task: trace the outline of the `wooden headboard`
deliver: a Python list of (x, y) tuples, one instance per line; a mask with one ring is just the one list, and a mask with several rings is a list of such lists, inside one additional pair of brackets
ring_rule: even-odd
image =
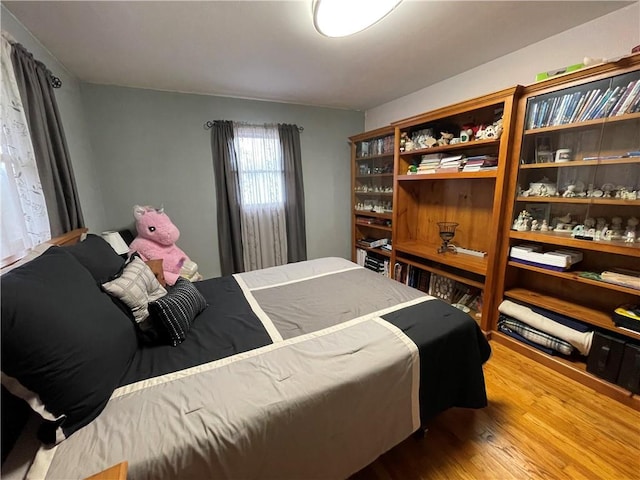
[(58, 246), (72, 245), (78, 242), (82, 239), (83, 235), (87, 233), (88, 229), (86, 228), (79, 228), (52, 239), (47, 242), (47, 243)]
[[(58, 237), (53, 238), (48, 241), (43, 243), (50, 245), (61, 246), (71, 245), (79, 242), (89, 229), (85, 228), (78, 228), (62, 235)], [(3, 261), (0, 268), (4, 268), (14, 264), (22, 259), (17, 259), (13, 258), (7, 262)]]

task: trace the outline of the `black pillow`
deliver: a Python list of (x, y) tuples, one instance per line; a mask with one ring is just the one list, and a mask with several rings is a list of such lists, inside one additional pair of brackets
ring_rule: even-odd
[(0, 281), (2, 298), (1, 311), (1, 342), (2, 384), (14, 394), (30, 402), (31, 408), (47, 420), (39, 432), (40, 439), (45, 443), (58, 443), (95, 418), (102, 410), (128, 367), (137, 347), (133, 324), (111, 301), (108, 295), (101, 291), (88, 271), (63, 247), (51, 247), (44, 254), (30, 262), (3, 275)]
[(73, 245), (64, 247), (63, 248), (74, 256), (91, 274), (97, 283), (103, 283), (118, 274), (122, 269), (126, 260), (116, 253), (113, 249), (102, 237), (92, 234), (88, 234), (86, 239)]
[(181, 277), (179, 277), (173, 287), (169, 287), (167, 295), (149, 303), (148, 308), (154, 324), (155, 328), (161, 331), (161, 335), (168, 339), (168, 343), (175, 346), (184, 341), (193, 321), (198, 314), (207, 307), (206, 301), (202, 295), (191, 282)]

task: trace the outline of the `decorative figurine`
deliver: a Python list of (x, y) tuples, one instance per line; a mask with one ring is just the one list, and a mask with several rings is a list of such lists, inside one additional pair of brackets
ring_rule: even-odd
[(585, 232), (584, 225), (576, 225), (573, 229), (571, 235), (573, 237), (580, 236), (583, 237)]
[(538, 229), (538, 221), (535, 219), (534, 218), (531, 222), (531, 231), (537, 231)]
[(544, 231), (545, 232), (549, 231), (549, 228), (548, 223), (546, 219), (543, 219), (542, 224), (540, 228), (540, 231)]
[(571, 198), (576, 196), (575, 190), (576, 186), (571, 184), (572, 185), (568, 185), (567, 188), (563, 194), (563, 197), (566, 198)]
[(612, 234), (614, 238), (617, 237), (621, 236), (624, 232), (624, 231), (622, 227), (622, 218), (617, 216), (612, 218), (611, 224), (611, 228)]
[(399, 150), (402, 152), (404, 152), (406, 148), (406, 143), (409, 139), (408, 133), (406, 132), (402, 132), (400, 138), (400, 143)]
[(601, 190), (603, 191), (603, 198), (611, 198), (611, 192), (616, 189), (614, 185), (610, 183), (607, 183), (603, 185)]
[(590, 229), (595, 227), (596, 225), (596, 220), (592, 217), (587, 217), (584, 222), (584, 225), (586, 229)]
[(452, 133), (444, 132), (440, 132), (441, 136), (437, 141), (438, 146), (442, 146), (450, 144), (450, 143), (454, 136)]

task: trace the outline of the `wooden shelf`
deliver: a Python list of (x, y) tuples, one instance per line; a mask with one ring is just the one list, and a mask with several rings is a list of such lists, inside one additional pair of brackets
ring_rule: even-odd
[(509, 231), (510, 238), (536, 242), (577, 248), (579, 249), (592, 250), (623, 255), (635, 257), (640, 257), (640, 242), (628, 243), (620, 240), (604, 241), (595, 241), (575, 239), (566, 233), (552, 232), (527, 232)]
[(557, 163), (553, 162), (549, 163), (529, 164), (521, 165), (520, 169), (560, 168), (574, 167), (595, 166), (621, 164), (629, 164), (640, 163), (640, 157), (625, 157), (627, 158), (611, 159), (607, 160), (603, 159), (597, 160), (578, 160), (567, 162), (563, 162)]
[(396, 260), (413, 266), (417, 268), (431, 272), (451, 279), (461, 283), (481, 289), (484, 289), (484, 284), (480, 282), (452, 273), (442, 269), (411, 260), (401, 256), (397, 256)]
[(520, 196), (516, 198), (516, 202), (525, 202), (530, 203), (534, 202), (547, 203), (558, 203), (569, 204), (567, 203), (590, 205), (598, 204), (609, 205), (632, 206), (640, 207), (640, 200), (627, 200), (612, 198), (600, 198), (592, 197), (588, 198), (576, 197), (571, 197), (567, 198), (561, 197), (528, 197)]
[(390, 232), (392, 231), (392, 227), (376, 224), (361, 223), (356, 221), (355, 224), (358, 226), (377, 229)]
[(504, 292), (504, 296), (510, 298), (529, 304), (544, 308), (589, 324), (598, 327), (640, 340), (640, 333), (629, 330), (616, 327), (612, 321), (610, 313), (586, 307), (554, 297), (522, 288), (513, 288)]
[(397, 175), (397, 181), (416, 181), (431, 180), (454, 179), (486, 178), (497, 178), (497, 170), (488, 170), (490, 171), (468, 172), (438, 173), (426, 174)]
[(393, 177), (393, 173), (383, 173), (379, 174), (372, 174), (360, 175), (356, 175), (355, 178), (360, 179), (378, 178), (385, 177)]
[(357, 195), (362, 195), (381, 196), (392, 196), (393, 194), (393, 192), (369, 192), (355, 191), (354, 193)]
[(413, 255), (427, 259), (434, 262), (447, 265), (481, 275), (486, 276), (487, 272), (487, 257), (478, 257), (461, 253), (455, 253), (449, 252), (441, 253), (437, 253), (439, 245), (426, 244), (413, 241), (407, 242), (400, 242), (396, 241), (394, 248), (397, 252), (401, 251)]
[(525, 264), (515, 261), (509, 261), (507, 265), (517, 268), (528, 270), (569, 280), (602, 288), (640, 296), (640, 290), (611, 283), (582, 277), (577, 274), (580, 272), (572, 271), (561, 272)]
[(355, 210), (354, 208), (353, 214), (363, 216), (377, 218), (390, 219), (392, 218), (392, 214), (391, 212), (387, 213), (380, 213), (363, 210)]
[(577, 122), (553, 126), (525, 130), (523, 134), (528, 135), (541, 133), (545, 133), (562, 130), (571, 129), (577, 129), (597, 127), (605, 128), (608, 124), (628, 121), (638, 119), (640, 119), (640, 113), (634, 113), (613, 117), (600, 118), (581, 122)]
[(411, 156), (457, 151), (468, 149), (474, 149), (480, 147), (495, 146), (497, 149), (500, 143), (500, 139), (486, 139), (484, 140), (478, 140), (452, 145), (438, 146), (434, 147), (410, 150), (411, 151), (401, 151), (400, 156)]
[(355, 244), (355, 248), (365, 250), (370, 252), (374, 252), (386, 257), (391, 257), (391, 252), (385, 249), (383, 249), (379, 247), (375, 247), (373, 248), (364, 246), (356, 242)]
[(382, 154), (376, 155), (372, 155), (361, 157), (357, 157), (353, 160), (359, 161), (377, 159), (385, 158), (389, 158), (393, 159), (395, 153), (391, 152), (389, 153)]
[(629, 391), (619, 386), (606, 381), (586, 371), (586, 362), (577, 358), (569, 358), (561, 356), (552, 356), (519, 341), (499, 331), (491, 331), (491, 340), (500, 343), (537, 362), (589, 387), (614, 399), (636, 410), (640, 410), (640, 396), (635, 396)]
[(365, 237), (374, 239), (387, 238), (393, 244), (392, 211), (375, 212), (371, 210), (361, 210), (357, 208), (373, 208), (369, 205), (364, 207), (362, 202), (377, 199), (386, 203), (391, 204), (395, 195), (393, 191), (364, 191), (363, 185), (377, 185), (379, 190), (392, 187), (394, 178), (395, 166), (395, 129), (391, 126), (386, 126), (349, 137), (351, 152), (350, 158), (351, 166), (351, 208), (352, 212), (351, 221), (351, 261), (358, 262), (359, 249), (388, 259), (391, 265), (393, 258), (393, 252), (379, 247), (372, 248), (358, 243)]

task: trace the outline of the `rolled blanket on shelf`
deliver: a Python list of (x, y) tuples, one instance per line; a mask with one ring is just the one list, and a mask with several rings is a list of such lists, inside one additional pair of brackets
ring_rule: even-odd
[(588, 355), (590, 350), (593, 336), (593, 332), (580, 332), (560, 324), (542, 315), (535, 312), (530, 308), (505, 299), (499, 306), (498, 309), (503, 314), (525, 323), (530, 326), (566, 341), (572, 345), (583, 355)]

